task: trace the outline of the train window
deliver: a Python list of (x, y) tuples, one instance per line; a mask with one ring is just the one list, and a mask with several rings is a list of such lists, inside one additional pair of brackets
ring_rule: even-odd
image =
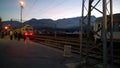
[(32, 31), (32, 29), (28, 29), (31, 31)]
[(25, 30), (28, 31), (27, 27)]
[(113, 23), (113, 31), (115, 32), (119, 32), (120, 30), (120, 24), (118, 22), (114, 22), (116, 23)]

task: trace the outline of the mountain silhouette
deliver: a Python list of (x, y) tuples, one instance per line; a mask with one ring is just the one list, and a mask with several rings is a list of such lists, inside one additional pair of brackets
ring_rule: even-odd
[[(37, 19), (39, 20), (32, 18), (34, 19), (29, 20), (25, 22), (24, 23), (24, 24), (28, 24), (32, 26), (37, 29), (47, 28), (56, 29), (54, 28), (61, 29), (72, 29), (73, 28), (74, 29), (80, 27), (79, 23), (82, 23), (80, 22), (81, 18), (82, 17), (75, 17), (71, 18), (67, 18), (55, 20), (49, 19)], [(91, 16), (91, 26), (93, 26), (93, 24), (96, 19), (96, 17), (95, 16)], [(87, 19), (86, 20), (87, 22)]]

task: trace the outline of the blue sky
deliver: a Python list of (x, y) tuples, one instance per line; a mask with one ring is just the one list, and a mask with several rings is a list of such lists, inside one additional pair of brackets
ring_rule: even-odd
[[(26, 3), (25, 4), (23, 11), (23, 18), (24, 20), (28, 20), (32, 18), (41, 19), (45, 18), (49, 18), (54, 20), (63, 18), (67, 18), (81, 16), (81, 10), (82, 0), (22, 0)], [(3, 21), (4, 21), (12, 19), (20, 19), (20, 10), (19, 1), (21, 0), (0, 0), (0, 18), (1, 16)], [(120, 0), (113, 0), (113, 12), (116, 13), (120, 13), (120, 9), (119, 6)], [(94, 16), (98, 17), (102, 15), (100, 13), (96, 11), (92, 11), (92, 15), (96, 15)], [(102, 5), (101, 7), (102, 4), (99, 4), (97, 7), (97, 8), (102, 9)], [(88, 7), (87, 5), (85, 6)], [(89, 0), (85, 0), (87, 1)], [(96, 1), (98, 0), (94, 0)], [(85, 3), (87, 4), (87, 2)]]

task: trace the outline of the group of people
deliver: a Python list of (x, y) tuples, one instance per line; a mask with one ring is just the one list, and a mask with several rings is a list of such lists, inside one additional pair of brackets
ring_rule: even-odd
[(19, 40), (22, 38), (22, 35), (21, 31), (16, 32), (18, 31), (12, 31), (12, 30), (9, 32), (10, 40), (13, 40), (13, 37), (16, 41), (16, 39)]

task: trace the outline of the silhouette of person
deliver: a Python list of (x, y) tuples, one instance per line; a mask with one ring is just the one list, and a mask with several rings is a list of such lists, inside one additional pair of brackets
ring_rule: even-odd
[(11, 30), (9, 34), (10, 38), (11, 41), (13, 38), (13, 31)]
[(21, 31), (20, 31), (16, 34), (18, 34), (18, 42), (20, 40), (22, 36)]
[(14, 32), (14, 37), (15, 41), (17, 37), (17, 32), (15, 30)]

